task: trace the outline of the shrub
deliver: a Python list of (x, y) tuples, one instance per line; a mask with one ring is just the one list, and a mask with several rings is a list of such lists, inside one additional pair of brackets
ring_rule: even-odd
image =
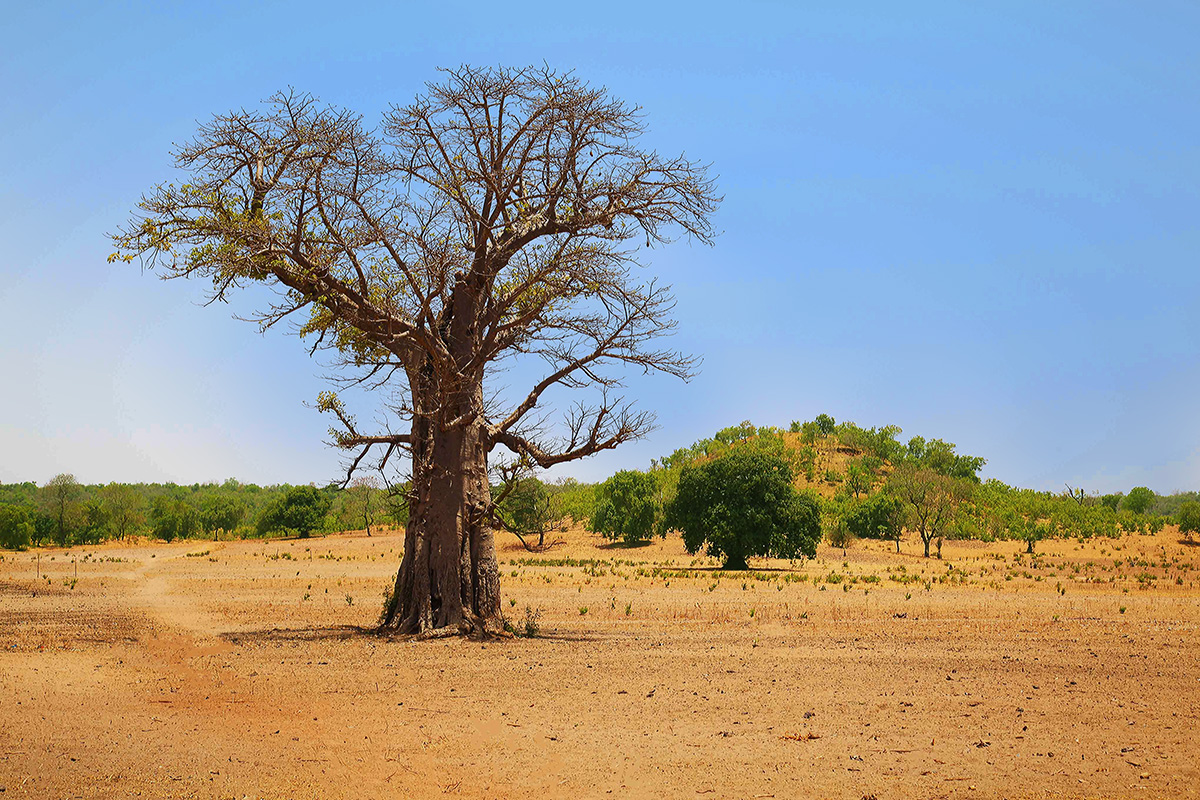
[(1193, 533), (1200, 533), (1200, 502), (1192, 501), (1186, 501), (1180, 507), (1177, 513), (1176, 519), (1180, 532), (1191, 542)]
[(845, 549), (851, 546), (855, 537), (847, 525), (844, 519), (839, 518), (832, 521), (825, 530), (825, 537), (831, 546), (838, 548)]

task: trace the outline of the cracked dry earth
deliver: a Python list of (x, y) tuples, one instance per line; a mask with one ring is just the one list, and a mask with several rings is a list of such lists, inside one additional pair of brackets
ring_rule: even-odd
[(0, 798), (265, 798), (456, 797), (853, 798), (995, 797), (1140, 798), (1200, 796), (1200, 590), (1200, 555), (1169, 529), (1155, 536), (1044, 544), (1032, 560), (1011, 543), (947, 543), (945, 561), (922, 559), (912, 541), (899, 556), (882, 543), (860, 542), (845, 553), (823, 547), (815, 561), (758, 563), (755, 574), (720, 573), (713, 562), (688, 556), (676, 538), (637, 548), (611, 547), (579, 530), (548, 552), (533, 556), (510, 544), (500, 552), (506, 612), (521, 630), (527, 609), (541, 610), (538, 636), (495, 642), (382, 640), (369, 632), (399, 560), (400, 534), (345, 534), (316, 540), (160, 543), (4, 553), (0, 574)]

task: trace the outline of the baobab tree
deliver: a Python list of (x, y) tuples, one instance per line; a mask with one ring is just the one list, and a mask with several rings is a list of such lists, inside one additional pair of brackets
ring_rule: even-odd
[[(499, 580), (493, 539), (489, 460), (514, 460), (545, 469), (645, 436), (655, 419), (617, 396), (622, 366), (689, 378), (695, 359), (654, 342), (675, 327), (668, 288), (636, 276), (639, 249), (681, 237), (711, 243), (710, 217), (719, 201), (705, 165), (638, 147), (645, 126), (640, 111), (573, 76), (545, 68), (453, 68), (409, 105), (392, 107), (377, 130), (367, 128), (359, 116), (292, 91), (273, 96), (260, 110), (217, 115), (173, 155), (187, 182), (161, 185), (144, 197), (132, 222), (114, 235), (115, 259), (136, 260), (168, 277), (195, 277), (211, 282), (213, 302), (248, 284), (269, 284), (279, 292), (257, 318), (263, 327), (298, 318), (312, 350), (327, 349), (341, 369), (341, 381), (377, 391), (387, 409), (379, 430), (363, 430), (334, 391), (321, 394), (317, 407), (335, 417), (334, 440), (347, 454), (347, 481), (359, 468), (394, 469), (396, 458), (409, 470), (409, 518), (402, 561), (383, 622), (393, 631), (430, 636), (501, 631)], [(540, 378), (518, 394), (494, 391), (493, 374), (519, 359), (542, 364)], [(552, 423), (549, 406), (570, 390), (591, 390)]]

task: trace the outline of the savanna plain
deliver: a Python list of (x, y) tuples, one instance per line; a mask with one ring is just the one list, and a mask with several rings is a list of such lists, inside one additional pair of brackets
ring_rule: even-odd
[(388, 639), (374, 633), (383, 595), (399, 563), (403, 532), (349, 533), (309, 539), (99, 545), (4, 554), (0, 574), (0, 797), (20, 798), (660, 797), (665, 798), (1200, 797), (1200, 591), (1200, 552), (1169, 526), (1155, 534), (1044, 542), (1031, 557), (1018, 542), (946, 542), (943, 560), (922, 558), (919, 541), (859, 541), (845, 551), (822, 544), (815, 560), (754, 562), (752, 572), (721, 572), (717, 561), (689, 556), (677, 537), (626, 548), (577, 528), (556, 535), (560, 543), (539, 555), (502, 540), (499, 553), (506, 611), (518, 636), (494, 641)]

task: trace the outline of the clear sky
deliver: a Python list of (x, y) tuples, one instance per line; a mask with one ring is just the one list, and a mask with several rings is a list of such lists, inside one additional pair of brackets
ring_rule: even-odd
[(642, 407), (657, 410), (661, 427), (651, 438), (560, 470), (589, 481), (634, 467), (744, 419), (780, 426), (821, 413), (956, 442), (961, 451), (989, 459), (983, 475), (1034, 488), (1114, 491), (1144, 484), (1160, 492), (1200, 489), (1200, 6), (1185, 2), (803, 3), (631, 3), (188, 3), (22, 3), (8, 7), (0, 34), (0, 80), (5, 88), (0, 158), (0, 481), (44, 480), (71, 471), (81, 480), (321, 482), (337, 477), (340, 454), (325, 445), (327, 422), (311, 408), (324, 372), (294, 337), (235, 320), (255, 304), (202, 308), (203, 288), (106, 263), (109, 233), (126, 220), (141, 193), (173, 175), (168, 151), (214, 113), (251, 106), (288, 85), (376, 119), (391, 104), (406, 104), (443, 65), (550, 63), (645, 108), (652, 147), (712, 162), (725, 201), (714, 222), (721, 233), (714, 248), (684, 243), (646, 252), (647, 272), (675, 286), (679, 331), (672, 344), (704, 357), (702, 373), (690, 383), (637, 376), (628, 386)]

